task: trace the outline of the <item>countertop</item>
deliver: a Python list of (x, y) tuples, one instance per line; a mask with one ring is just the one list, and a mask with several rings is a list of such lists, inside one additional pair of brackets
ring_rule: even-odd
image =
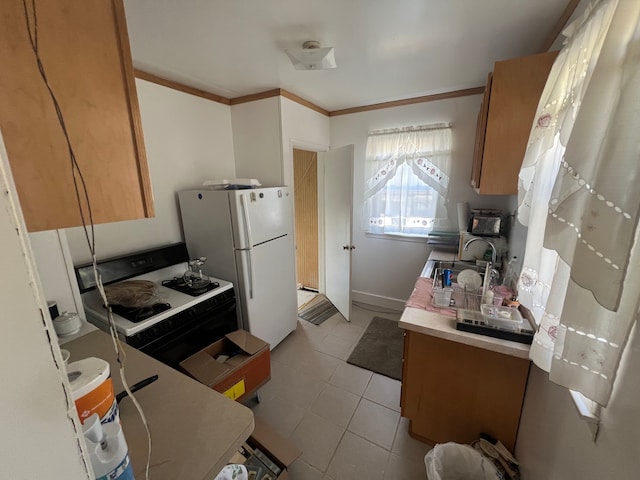
[[(404, 310), (399, 322), (399, 327), (408, 330), (492, 351), (519, 358), (528, 359), (530, 346), (525, 344), (495, 338), (463, 331), (456, 330), (455, 326), (456, 322), (455, 318), (417, 308), (408, 307)], [(439, 250), (433, 250), (427, 261), (432, 260), (452, 260), (456, 258), (456, 254)]]
[[(150, 478), (157, 480), (198, 480), (214, 478), (252, 432), (254, 427), (253, 414), (250, 409), (205, 386), (183, 374), (124, 344), (126, 355), (126, 376), (130, 386), (154, 374), (159, 375), (157, 381), (135, 393), (148, 421), (152, 437), (152, 451)], [(95, 331), (69, 342), (63, 347), (71, 352), (70, 363), (93, 355), (110, 362), (115, 394), (123, 390), (112, 341), (109, 335), (101, 331)], [(136, 478), (144, 478), (147, 455), (147, 436), (137, 411), (129, 397), (119, 403), (122, 424)]]
[(67, 348), (62, 346), (91, 332), (98, 330), (98, 329), (87, 321), (81, 318), (81, 327), (79, 331), (75, 333), (70, 335), (66, 335), (62, 336), (58, 335), (58, 344), (63, 348)]

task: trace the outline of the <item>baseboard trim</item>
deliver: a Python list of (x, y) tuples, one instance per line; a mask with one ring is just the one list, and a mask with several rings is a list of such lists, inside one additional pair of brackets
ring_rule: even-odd
[(402, 300), (394, 298), (382, 296), (364, 292), (352, 290), (352, 301), (390, 309), (401, 312), (405, 308), (406, 300)]

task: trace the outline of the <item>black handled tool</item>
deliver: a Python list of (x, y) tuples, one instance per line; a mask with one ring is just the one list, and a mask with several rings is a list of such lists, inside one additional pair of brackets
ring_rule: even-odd
[[(158, 375), (154, 375), (147, 378), (137, 383), (130, 387), (130, 391), (133, 393), (149, 385), (154, 382), (158, 379)], [(128, 396), (128, 394), (125, 390), (116, 395), (116, 403), (119, 404), (121, 400)]]

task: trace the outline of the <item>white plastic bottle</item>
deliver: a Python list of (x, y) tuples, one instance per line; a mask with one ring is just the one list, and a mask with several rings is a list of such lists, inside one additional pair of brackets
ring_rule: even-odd
[(94, 413), (83, 423), (83, 430), (96, 480), (134, 480), (133, 470), (128, 455), (128, 449), (121, 426), (119, 422), (111, 422), (101, 425), (98, 415)]
[(494, 293), (492, 290), (488, 289), (484, 295), (483, 302), (484, 304), (488, 304), (493, 305)]

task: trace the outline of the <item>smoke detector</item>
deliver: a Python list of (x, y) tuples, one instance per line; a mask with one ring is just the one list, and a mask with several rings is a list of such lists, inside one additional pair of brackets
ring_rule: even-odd
[(337, 67), (335, 60), (334, 51), (334, 47), (321, 47), (320, 43), (316, 41), (305, 41), (300, 49), (289, 49), (285, 51), (296, 70), (317, 70), (332, 69)]

